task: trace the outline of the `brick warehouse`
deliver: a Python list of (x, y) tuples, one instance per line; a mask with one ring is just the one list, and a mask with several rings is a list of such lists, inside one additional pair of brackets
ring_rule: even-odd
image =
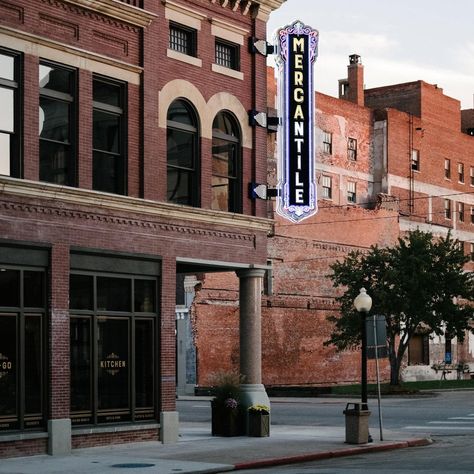
[[(270, 212), (276, 221), (274, 234), (268, 241), (268, 258), (273, 267), (266, 277), (266, 293), (262, 302), (262, 349), (263, 381), (266, 386), (327, 386), (332, 384), (358, 382), (360, 378), (360, 353), (347, 351), (339, 353), (333, 348), (322, 346), (332, 331), (325, 317), (338, 312), (334, 304), (334, 290), (328, 277), (330, 264), (355, 249), (367, 249), (371, 244), (392, 245), (406, 230), (418, 228), (443, 236), (450, 230), (467, 252), (474, 256), (474, 139), (473, 135), (474, 117), (472, 109), (460, 112), (460, 102), (444, 95), (441, 88), (421, 81), (367, 90), (363, 90), (363, 66), (359, 57), (353, 54), (350, 58), (347, 79), (341, 80), (339, 99), (316, 92), (316, 169), (318, 181), (319, 214), (295, 225)], [(194, 339), (197, 349), (197, 384), (207, 386), (212, 379), (212, 374), (222, 368), (233, 370), (238, 362), (238, 308), (236, 304), (237, 281), (231, 274), (226, 281), (206, 274), (191, 311), (194, 324)], [(474, 340), (471, 333), (463, 344), (421, 331), (411, 342), (403, 373), (405, 380), (440, 378), (442, 373), (435, 367), (445, 360), (445, 353), (452, 353), (453, 361), (448, 377), (457, 377), (456, 364), (474, 362)], [(269, 183), (276, 185), (276, 163), (270, 142)], [(382, 365), (382, 377), (389, 378), (388, 362)], [(375, 378), (375, 369), (369, 360), (369, 377)], [(269, 101), (276, 94), (274, 87), (269, 89)], [(271, 87), (274, 72), (270, 70), (268, 83)]]
[(241, 331), (247, 336), (241, 345), (241, 371), (247, 374), (246, 388), (248, 400), (266, 400), (260, 372), (260, 333), (252, 324), (260, 318), (260, 288), (267, 262), (267, 237), (272, 227), (264, 204), (247, 197), (248, 183), (266, 180), (267, 131), (249, 126), (249, 110), (266, 110), (266, 58), (248, 48), (250, 38), (265, 39), (267, 16), (285, 0), (0, 0), (0, 91), (3, 103), (0, 118), (1, 177), (0, 216), (0, 457), (40, 453), (63, 454), (78, 447), (146, 440), (177, 441), (175, 330), (177, 284), (188, 273), (234, 271), (239, 276), (242, 312)]

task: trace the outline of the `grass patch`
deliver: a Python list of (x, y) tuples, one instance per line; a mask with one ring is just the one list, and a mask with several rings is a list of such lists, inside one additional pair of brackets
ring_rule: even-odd
[[(405, 394), (416, 393), (423, 390), (450, 389), (474, 389), (474, 379), (468, 380), (437, 380), (410, 382), (405, 382), (398, 386), (392, 386), (388, 384), (381, 384), (381, 390), (382, 394)], [(331, 394), (348, 395), (360, 395), (360, 384), (356, 384), (352, 385), (344, 385), (331, 387)], [(368, 384), (367, 389), (369, 394), (377, 394), (377, 384)]]

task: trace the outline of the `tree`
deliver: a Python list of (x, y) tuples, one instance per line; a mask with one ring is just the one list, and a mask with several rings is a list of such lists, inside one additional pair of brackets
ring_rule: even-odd
[(399, 385), (401, 364), (411, 338), (419, 330), (427, 330), (438, 335), (446, 334), (463, 341), (466, 330), (473, 330), (471, 323), (474, 316), (474, 278), (473, 273), (464, 271), (464, 267), (468, 260), (457, 240), (453, 240), (449, 233), (446, 238), (434, 239), (432, 233), (416, 230), (408, 233), (405, 238), (399, 238), (396, 246), (388, 248), (381, 248), (372, 245), (367, 252), (353, 251), (341, 262), (337, 262), (331, 266), (333, 273), (330, 277), (335, 287), (344, 287), (344, 293), (336, 299), (340, 303), (341, 315), (328, 317), (335, 325), (330, 338), (324, 345), (334, 345), (340, 350), (358, 347), (360, 343), (360, 316), (352, 305), (354, 300), (363, 286), (373, 299), (371, 314), (386, 315), (388, 349), (391, 372), (390, 381), (391, 385)]

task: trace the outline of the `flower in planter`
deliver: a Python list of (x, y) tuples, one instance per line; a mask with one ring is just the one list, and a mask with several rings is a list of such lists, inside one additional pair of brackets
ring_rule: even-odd
[(236, 399), (232, 398), (227, 398), (224, 402), (224, 406), (227, 408), (232, 409), (236, 409), (238, 405), (238, 401)]
[(256, 404), (251, 406), (248, 408), (249, 413), (269, 414), (270, 413), (270, 409), (268, 406), (260, 404)]
[(214, 406), (219, 406), (223, 408), (232, 408), (226, 404), (228, 400), (233, 400), (229, 405), (235, 405), (234, 409), (239, 405), (241, 393), (240, 392), (240, 378), (239, 374), (222, 372), (218, 374), (214, 377), (214, 383), (210, 393), (214, 396), (213, 401)]

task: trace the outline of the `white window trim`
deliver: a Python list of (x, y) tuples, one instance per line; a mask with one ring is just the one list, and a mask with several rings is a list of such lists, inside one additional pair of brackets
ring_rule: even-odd
[(195, 10), (169, 0), (162, 0), (165, 6), (165, 17), (166, 19), (189, 27), (199, 31), (201, 30), (201, 21), (206, 18), (206, 15), (200, 13)]
[(193, 56), (188, 55), (168, 48), (167, 51), (167, 57), (184, 62), (188, 64), (193, 65), (198, 67), (202, 67), (202, 60)]
[(221, 74), (240, 80), (244, 80), (244, 74), (240, 71), (239, 71), (232, 69), (213, 63), (211, 66), (212, 71)]
[(227, 22), (213, 18), (211, 21), (211, 33), (212, 35), (223, 39), (236, 44), (243, 46), (245, 42), (245, 37), (249, 35), (249, 30), (239, 27)]

